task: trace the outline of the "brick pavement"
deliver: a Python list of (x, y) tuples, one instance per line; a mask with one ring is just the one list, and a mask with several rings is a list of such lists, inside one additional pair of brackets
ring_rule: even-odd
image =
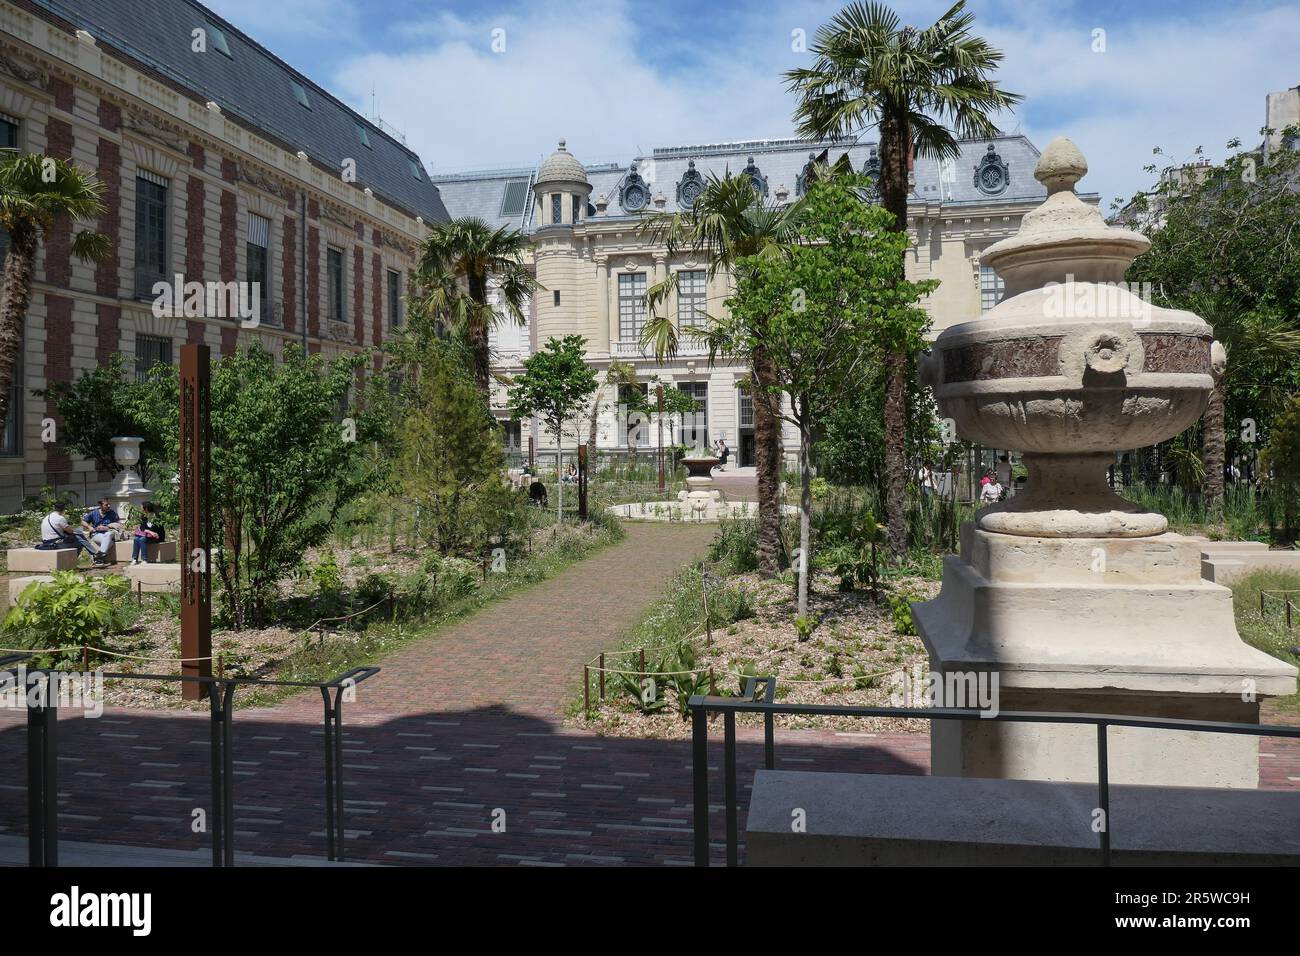
[[(569, 570), (387, 658), (384, 673), (359, 688), (358, 701), (345, 707), (344, 782), (348, 858), (395, 865), (687, 865), (691, 859), (691, 756), (688, 742), (598, 737), (558, 726), (558, 705), (584, 660), (604, 647), (656, 597), (667, 577), (708, 542), (707, 528), (630, 524), (628, 539)], [(206, 715), (114, 709), (95, 721), (67, 715), (60, 722), (60, 834), (63, 839), (192, 850), (206, 848), (208, 837), (190, 831), (191, 810), (208, 806), (208, 725)], [(233, 745), (236, 848), (269, 857), (323, 856), (323, 745), (319, 696), (313, 692), (269, 708), (237, 711)], [(842, 735), (823, 731), (778, 731), (778, 768), (922, 774), (928, 772), (928, 736), (921, 734)], [(23, 715), (0, 710), (0, 834), (25, 833)], [(1270, 739), (1261, 744), (1261, 777), (1268, 788), (1300, 788), (1300, 745)], [(720, 862), (722, 833), (720, 728), (715, 729), (710, 758), (712, 855)], [(763, 754), (759, 733), (741, 728), (738, 761), (742, 803)], [(492, 832), (493, 810), (505, 811), (505, 832)]]

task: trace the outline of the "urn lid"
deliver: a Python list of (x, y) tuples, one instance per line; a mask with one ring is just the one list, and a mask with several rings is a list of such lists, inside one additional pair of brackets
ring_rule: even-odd
[(1048, 144), (1037, 164), (1034, 176), (1048, 189), (1048, 199), (1024, 216), (1018, 233), (987, 248), (980, 258), (1004, 279), (1007, 297), (1053, 282), (1064, 282), (1069, 277), (1082, 282), (1120, 282), (1133, 259), (1150, 247), (1150, 241), (1139, 233), (1109, 226), (1097, 208), (1080, 200), (1074, 191), (1075, 184), (1088, 172), (1087, 161), (1076, 145), (1066, 137), (1057, 137)]

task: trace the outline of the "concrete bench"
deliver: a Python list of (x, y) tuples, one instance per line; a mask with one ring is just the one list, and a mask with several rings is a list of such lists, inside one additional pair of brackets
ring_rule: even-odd
[(157, 564), (148, 564), (130, 565), (126, 567), (125, 573), (132, 583), (132, 591), (139, 587), (142, 592), (156, 592), (179, 593), (181, 586), (181, 565), (177, 563), (161, 563)]
[[(147, 547), (147, 559), (149, 563), (170, 562), (176, 562), (176, 544), (173, 540), (163, 542), (151, 542)], [(115, 555), (117, 563), (128, 563), (132, 558), (133, 540), (129, 539), (115, 542)]]
[(16, 605), (20, 596), (27, 587), (33, 584), (54, 581), (53, 575), (35, 575), (11, 578), (8, 583), (9, 591), (9, 606), (12, 607)]
[[(1098, 789), (1090, 784), (1026, 780), (759, 770), (754, 781), (746, 828), (746, 865), (892, 866), (897, 865), (1055, 865), (1095, 866), (1099, 863), (1098, 836), (1092, 829)], [(1292, 791), (1117, 785), (1109, 789), (1113, 865), (1300, 865), (1300, 797)], [(801, 810), (806, 832), (794, 832), (795, 810)]]
[(54, 550), (44, 550), (33, 548), (16, 548), (8, 550), (8, 572), (31, 572), (40, 573), (76, 569), (79, 551), (74, 547)]

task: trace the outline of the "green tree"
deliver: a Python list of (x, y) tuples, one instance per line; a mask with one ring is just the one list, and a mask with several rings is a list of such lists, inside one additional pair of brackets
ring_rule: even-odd
[[(555, 439), (557, 451), (557, 470), (563, 448), (565, 427), (584, 407), (597, 387), (597, 375), (585, 362), (586, 339), (578, 335), (567, 335), (563, 339), (549, 338), (543, 348), (524, 360), (524, 372), (516, 377), (508, 392), (514, 416), (521, 419), (537, 414), (546, 430)], [(562, 520), (564, 483), (560, 479), (557, 497), (557, 520)]]
[(883, 331), (900, 327), (924, 329), (927, 318), (917, 302), (937, 286), (935, 281), (915, 282), (897, 280), (896, 263), (909, 244), (907, 234), (891, 229), (892, 216), (864, 200), (871, 183), (864, 176), (819, 176), (807, 193), (800, 227), (803, 240), (785, 256), (742, 262), (736, 292), (729, 302), (731, 318), (715, 323), (711, 331), (716, 343), (730, 351), (750, 352), (760, 348), (770, 355), (777, 382), (767, 387), (773, 394), (788, 393), (790, 412), (783, 416), (797, 428), (800, 438), (800, 531), (798, 616), (806, 620), (811, 549), (812, 460), (822, 421), (845, 393), (869, 374), (871, 365), (883, 359), (880, 342), (893, 342)]
[(121, 469), (114, 459), (113, 436), (137, 436), (143, 438), (140, 463), (135, 468), (147, 486), (156, 478), (170, 477), (177, 461), (168, 458), (170, 436), (176, 414), (172, 393), (154, 377), (143, 382), (137, 381), (134, 370), (120, 353), (114, 353), (107, 362), (86, 371), (74, 382), (53, 382), (45, 389), (33, 392), (39, 397), (53, 400), (62, 421), (62, 446), (91, 460), (99, 471), (113, 474)]
[[(65, 160), (7, 150), (0, 152), (0, 225), (8, 234), (9, 246), (0, 283), (0, 423), (7, 417), (14, 371), (22, 341), (22, 331), (31, 296), (37, 250), (42, 239), (64, 222), (93, 219), (104, 211), (103, 187), (94, 175)], [(79, 231), (72, 240), (71, 254), (84, 261), (102, 261), (112, 256), (115, 250), (109, 237), (92, 231)]]
[(1202, 497), (1207, 507), (1221, 504), (1227, 453), (1251, 453), (1252, 447), (1238, 438), (1243, 420), (1251, 419), (1261, 431), (1300, 384), (1300, 249), (1286, 239), (1300, 220), (1300, 151), (1284, 147), (1270, 153), (1268, 164), (1257, 151), (1242, 151), (1238, 139), (1227, 144), (1231, 154), (1222, 164), (1167, 169), (1154, 189), (1130, 199), (1119, 218), (1137, 227), (1152, 240), (1150, 249), (1134, 261), (1127, 274), (1129, 281), (1149, 284), (1155, 305), (1191, 310), (1209, 321), (1230, 359), (1210, 398), (1201, 423)]
[(1284, 519), (1284, 538), (1294, 540), (1296, 533), (1297, 504), (1300, 500), (1300, 394), (1296, 394), (1284, 405), (1273, 421), (1267, 444), (1261, 451), (1261, 471), (1270, 488), (1281, 500)]
[(443, 348), (429, 351), (410, 384), (411, 396), (400, 429), (400, 450), (396, 461), (395, 478), (401, 499), (415, 505), (415, 513), (405, 519), (414, 522), (421, 537), (445, 554), (469, 550), (482, 551), (494, 513), (503, 503), (497, 489), (504, 489), (504, 459), (499, 430), (491, 419), (474, 382)]
[[(1013, 107), (1023, 97), (1003, 90), (990, 76), (1004, 55), (969, 30), (974, 18), (961, 0), (927, 28), (905, 27), (890, 8), (873, 2), (849, 4), (818, 31), (811, 49), (814, 65), (786, 72), (789, 89), (801, 98), (794, 114), (799, 134), (816, 139), (846, 137), (873, 126), (878, 129), (881, 166), (878, 185), (881, 205), (893, 215), (892, 229), (906, 233), (909, 174), (913, 155), (943, 159), (961, 156), (956, 136), (979, 139), (999, 135), (990, 114)], [(907, 319), (897, 327), (880, 329), (885, 357), (885, 485), (884, 508), (891, 550), (899, 557), (906, 548), (905, 490), (906, 476), (904, 441), (908, 417), (906, 406), (907, 383), (918, 336), (913, 320)], [(895, 268), (896, 282), (905, 280), (904, 254), (899, 255)]]
[[(473, 375), (482, 395), (489, 396), (491, 384), (489, 332), (502, 315), (522, 326), (526, 321), (526, 311), (531, 294), (541, 287), (522, 261), (530, 242), (522, 232), (505, 227), (494, 229), (482, 219), (467, 217), (433, 225), (422, 247), (415, 283), (422, 288), (421, 308), (464, 337), (471, 355)], [(488, 302), (491, 292), (496, 294), (498, 307)]]
[[(740, 261), (765, 260), (783, 255), (786, 246), (797, 238), (799, 202), (783, 205), (766, 203), (748, 176), (728, 172), (720, 177), (712, 173), (706, 180), (702, 193), (689, 210), (672, 214), (658, 213), (647, 216), (639, 230), (652, 243), (664, 246), (670, 260), (685, 253), (709, 261), (708, 278), (721, 274), (735, 279)], [(768, 355), (762, 349), (742, 357), (751, 367), (754, 428), (758, 510), (758, 553), (760, 573), (771, 576), (779, 570), (781, 514), (779, 485), (782, 460), (779, 398), (770, 391), (775, 379)], [(652, 316), (643, 330), (642, 346), (651, 346), (659, 360), (676, 355), (680, 333), (670, 318), (657, 313), (676, 284), (676, 273), (671, 271), (667, 278), (646, 291)], [(688, 333), (702, 338), (712, 317), (706, 317), (705, 330), (688, 329)], [(712, 349), (708, 360), (713, 364), (719, 354)]]
[[(305, 355), (296, 345), (285, 345), (282, 361), (256, 343), (213, 364), (211, 392), (211, 509), (214, 539), (221, 547), (214, 559), (223, 608), (234, 628), (265, 625), (267, 603), (275, 596), (280, 581), (301, 565), (304, 553), (328, 540), (341, 510), (364, 492), (382, 484), (383, 475), (373, 468), (385, 458), (373, 454), (373, 443), (386, 435), (376, 413), (347, 405), (357, 369), (367, 360), (361, 353), (327, 362), (318, 355)], [(178, 460), (177, 436), (173, 430), (170, 440), (172, 460)], [(175, 369), (165, 369), (175, 381)]]

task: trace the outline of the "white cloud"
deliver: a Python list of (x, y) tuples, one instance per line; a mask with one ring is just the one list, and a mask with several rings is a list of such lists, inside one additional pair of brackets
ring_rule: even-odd
[[(338, 62), (331, 76), (316, 76), (358, 109), (369, 109), (372, 88), (383, 118), (404, 131), (434, 172), (537, 163), (562, 136), (583, 162), (624, 161), (653, 146), (790, 136), (792, 102), (780, 73), (805, 58), (790, 52), (790, 31), (802, 27), (810, 37), (840, 6), (828, 0), (789, 0), (742, 15), (701, 11), (698, 34), (681, 28), (665, 39), (664, 10), (624, 0), (582, 7), (556, 0), (531, 0), (507, 13), (441, 14), (416, 20), (364, 24), (355, 0), (212, 0), (217, 9), (256, 37), (291, 43), (290, 33), (328, 24), (334, 39), (319, 49), (324, 62)], [(976, 31), (1006, 52), (1000, 76), (1006, 87), (1026, 95), (1026, 102), (1002, 125), (1021, 129), (1041, 147), (1058, 133), (1071, 136), (1089, 158), (1091, 172), (1082, 185), (1110, 199), (1148, 184), (1143, 169), (1158, 144), (1172, 161), (1187, 161), (1198, 144), (1215, 158), (1231, 136), (1253, 144), (1263, 120), (1263, 94), (1300, 83), (1294, 38), (1300, 35), (1300, 11), (1294, 5), (1149, 9), (1098, 17), (1085, 2), (991, 0), (977, 5)], [(905, 21), (926, 25), (949, 4), (945, 1), (898, 4)], [(1095, 28), (1106, 30), (1106, 53), (1092, 52)], [(504, 29), (505, 51), (492, 52), (493, 29)]]

